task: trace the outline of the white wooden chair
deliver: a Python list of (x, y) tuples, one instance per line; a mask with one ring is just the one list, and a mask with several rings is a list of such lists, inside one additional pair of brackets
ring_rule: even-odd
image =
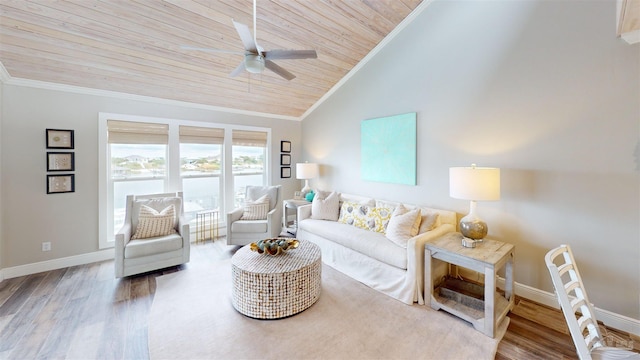
[(593, 307), (589, 301), (574, 258), (569, 245), (562, 245), (546, 253), (545, 261), (550, 273), (557, 297), (563, 312), (580, 360), (616, 359), (640, 360), (640, 354), (625, 349), (613, 347), (607, 347), (598, 325)]

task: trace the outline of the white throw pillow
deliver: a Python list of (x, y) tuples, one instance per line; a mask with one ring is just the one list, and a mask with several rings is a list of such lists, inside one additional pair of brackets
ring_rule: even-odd
[(249, 200), (244, 207), (244, 211), (240, 219), (243, 220), (263, 220), (267, 219), (267, 215), (269, 211), (270, 199), (268, 195), (264, 195), (258, 199), (254, 201)]
[(421, 209), (421, 221), (419, 231), (418, 233), (421, 234), (432, 230), (440, 225), (440, 214), (433, 210)]
[(138, 224), (135, 233), (131, 239), (142, 239), (160, 236), (164, 236), (172, 234), (176, 232), (174, 228), (175, 210), (174, 205), (171, 205), (159, 212), (151, 207), (145, 205), (141, 205), (138, 217)]
[(420, 227), (421, 214), (419, 209), (408, 210), (401, 203), (395, 210), (388, 224), (386, 232), (386, 237), (395, 243), (405, 248), (406, 248), (409, 239), (417, 235)]
[(339, 196), (336, 192), (332, 192), (326, 196), (326, 192), (322, 192), (318, 191), (314, 197), (312, 204), (311, 219), (337, 221), (339, 216)]

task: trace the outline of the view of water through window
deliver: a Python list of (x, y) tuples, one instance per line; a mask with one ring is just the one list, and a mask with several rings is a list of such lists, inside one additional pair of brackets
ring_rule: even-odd
[[(160, 193), (164, 191), (167, 178), (167, 146), (152, 144), (111, 144), (111, 175), (114, 186), (113, 197), (114, 207), (114, 232), (118, 231), (124, 223), (126, 196), (130, 194), (139, 194)], [(222, 170), (222, 144), (180, 144), (180, 172), (184, 202), (185, 217), (189, 221), (193, 220), (197, 212), (205, 210), (222, 209), (221, 193), (223, 193)], [(264, 185), (264, 162), (266, 149), (262, 147), (242, 146), (232, 146), (234, 197), (234, 205), (239, 206), (243, 203), (246, 185)]]

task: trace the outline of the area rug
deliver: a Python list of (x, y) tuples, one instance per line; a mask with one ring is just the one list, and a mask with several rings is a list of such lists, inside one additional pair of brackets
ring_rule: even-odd
[(231, 304), (231, 265), (228, 259), (206, 267), (191, 268), (157, 278), (157, 288), (149, 317), (149, 351), (151, 359), (414, 359), (494, 359), (498, 344), (508, 326), (508, 318), (500, 325), (495, 340), (477, 331), (468, 323), (441, 311), (435, 311), (426, 306), (407, 305), (367, 287), (326, 265), (322, 269), (322, 292), (318, 301), (308, 309), (294, 316), (277, 320), (260, 320), (249, 318), (237, 312)]

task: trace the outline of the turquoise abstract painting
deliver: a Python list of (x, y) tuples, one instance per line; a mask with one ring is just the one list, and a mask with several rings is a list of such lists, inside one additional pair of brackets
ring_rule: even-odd
[(361, 175), (363, 180), (411, 185), (416, 185), (416, 113), (408, 113), (394, 116), (373, 119), (363, 120), (361, 124)]

